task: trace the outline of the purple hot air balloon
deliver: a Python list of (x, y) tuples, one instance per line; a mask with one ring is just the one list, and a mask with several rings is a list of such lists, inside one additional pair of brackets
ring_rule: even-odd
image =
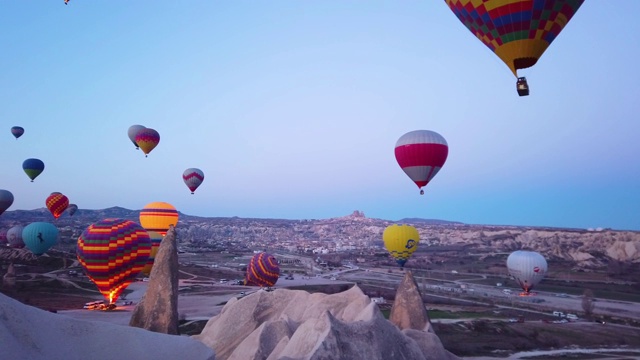
[(247, 285), (251, 285), (263, 287), (271, 287), (276, 283), (279, 277), (280, 271), (277, 259), (272, 255), (262, 252), (254, 255), (251, 259), (247, 268), (246, 279)]
[(24, 133), (24, 128), (23, 128), (19, 126), (14, 126), (11, 128), (11, 132), (13, 136), (17, 139), (23, 135)]

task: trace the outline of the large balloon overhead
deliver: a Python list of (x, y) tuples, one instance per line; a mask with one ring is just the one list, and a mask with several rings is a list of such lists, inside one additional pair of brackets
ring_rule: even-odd
[(141, 211), (139, 216), (140, 224), (148, 231), (155, 231), (165, 236), (171, 225), (176, 226), (179, 218), (179, 214), (174, 206), (165, 202), (153, 202), (146, 205)]
[(59, 233), (58, 229), (53, 224), (45, 222), (35, 222), (25, 226), (22, 232), (22, 236), (25, 246), (36, 255), (42, 255), (51, 247), (57, 243), (59, 239), (58, 237)]
[(263, 287), (272, 287), (277, 281), (280, 274), (280, 268), (277, 259), (272, 255), (262, 252), (253, 256), (249, 262), (246, 274), (246, 284)]
[(401, 136), (396, 143), (395, 148), (395, 156), (398, 163), (402, 169), (413, 182), (419, 187), (421, 195), (424, 194), (423, 187), (427, 185), (435, 176), (440, 170), (446, 161), (448, 154), (448, 145), (445, 139), (439, 134), (433, 131), (427, 130), (416, 130), (407, 133)]
[(11, 128), (11, 132), (13, 136), (17, 139), (23, 135), (24, 133), (24, 128), (19, 126), (14, 126)]
[(122, 219), (105, 219), (89, 226), (79, 237), (77, 245), (77, 258), (88, 276), (97, 286), (102, 295), (112, 303), (116, 301), (123, 290), (131, 283), (144, 267), (151, 253), (151, 240), (147, 232), (133, 221)]
[(161, 243), (163, 239), (163, 235), (157, 232), (153, 231), (148, 231), (148, 234), (151, 240), (152, 245), (151, 252), (149, 258), (142, 271), (145, 276), (149, 276), (153, 267), (154, 261), (159, 249)]
[(64, 195), (60, 193), (52, 193), (46, 200), (46, 206), (54, 217), (56, 220), (62, 215), (69, 205), (69, 199)]
[(24, 248), (25, 244), (22, 237), (22, 233), (24, 228), (24, 226), (20, 225), (16, 225), (8, 230), (7, 233), (7, 240), (9, 247), (16, 248)]
[(509, 274), (516, 280), (524, 291), (528, 294), (532, 288), (536, 285), (543, 279), (547, 272), (547, 263), (544, 257), (539, 253), (532, 251), (527, 251), (519, 250), (510, 254), (507, 259), (507, 266)]
[(395, 259), (398, 264), (403, 268), (407, 261), (416, 250), (419, 242), (419, 233), (415, 227), (408, 225), (399, 225), (395, 224), (387, 227), (383, 233), (383, 239), (384, 245), (391, 257)]
[(188, 168), (183, 173), (183, 180), (191, 192), (191, 194), (194, 194), (195, 190), (201, 185), (204, 179), (204, 174), (201, 169), (195, 168)]
[(41, 174), (45, 167), (44, 163), (40, 159), (30, 158), (24, 161), (22, 165), (24, 171), (31, 180), (32, 183), (35, 178)]
[(3, 213), (13, 204), (14, 200), (13, 194), (9, 191), (8, 190), (0, 189), (0, 215)]
[(136, 137), (139, 131), (146, 128), (145, 126), (139, 125), (133, 125), (129, 127), (127, 134), (131, 142), (132, 142), (136, 149), (140, 149), (136, 141)]
[(145, 157), (158, 145), (160, 141), (160, 137), (159, 133), (155, 130), (150, 128), (145, 128), (138, 131), (135, 137), (135, 142), (144, 153)]

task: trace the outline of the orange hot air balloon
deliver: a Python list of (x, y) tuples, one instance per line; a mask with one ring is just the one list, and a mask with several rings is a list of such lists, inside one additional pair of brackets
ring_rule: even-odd
[(46, 205), (49, 210), (56, 220), (64, 213), (67, 208), (69, 204), (69, 199), (64, 195), (57, 192), (53, 192), (46, 200)]
[(159, 233), (163, 236), (165, 236), (171, 225), (176, 226), (178, 222), (179, 215), (175, 207), (168, 203), (164, 202), (153, 202), (148, 204), (141, 210), (139, 218), (141, 225), (148, 231), (154, 231)]
[(159, 133), (155, 130), (150, 128), (145, 128), (138, 131), (135, 136), (135, 142), (141, 150), (145, 153), (145, 157), (158, 145), (160, 141), (160, 137)]

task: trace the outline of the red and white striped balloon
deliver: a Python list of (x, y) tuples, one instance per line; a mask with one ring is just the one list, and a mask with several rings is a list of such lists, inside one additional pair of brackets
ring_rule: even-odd
[(400, 137), (397, 142), (395, 148), (395, 156), (398, 163), (402, 169), (409, 177), (421, 189), (420, 193), (423, 194), (422, 188), (427, 185), (440, 170), (446, 161), (448, 154), (448, 145), (445, 139), (439, 134), (433, 131), (427, 130), (416, 130), (407, 133)]
[(194, 168), (189, 168), (183, 172), (183, 180), (192, 193), (190, 194), (194, 194), (195, 190), (200, 186), (204, 179), (204, 173), (200, 169)]

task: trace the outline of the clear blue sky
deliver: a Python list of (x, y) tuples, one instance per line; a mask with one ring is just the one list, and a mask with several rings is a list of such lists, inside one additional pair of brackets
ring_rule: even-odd
[[(167, 201), (186, 214), (206, 216), (316, 219), (347, 215), (357, 209), (372, 217), (394, 220), (406, 217), (437, 218), (470, 223), (640, 229), (640, 126), (639, 111), (640, 0), (587, 1), (534, 68), (520, 72), (528, 78), (532, 96), (517, 97), (514, 78), (506, 66), (461, 24), (442, 0), (388, 1), (151, 1), (72, 0), (66, 7), (62, 1), (0, 1), (0, 145), (2, 149), (0, 188), (11, 190), (16, 200), (9, 210), (41, 208), (52, 191), (62, 192), (82, 209), (99, 209), (114, 206), (139, 209), (151, 201)], [(419, 128), (441, 133), (449, 142), (449, 159), (422, 196), (397, 164), (392, 149), (402, 134)], [(128, 141), (127, 128), (135, 123), (154, 128), (162, 135), (160, 143), (147, 158)], [(205, 181), (193, 196), (181, 180), (183, 170), (195, 166), (205, 171)], [(44, 160), (46, 170), (32, 184), (20, 166), (29, 156)], [(16, 124), (27, 130), (17, 142), (8, 130)]]

